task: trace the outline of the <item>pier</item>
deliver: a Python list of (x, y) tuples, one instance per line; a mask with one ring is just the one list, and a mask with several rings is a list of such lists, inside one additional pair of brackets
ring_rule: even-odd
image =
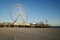
[(47, 24), (16, 24), (4, 23), (0, 23), (0, 28), (6, 28), (4, 27), (12, 28), (10, 27), (14, 28), (12, 27), (21, 28), (48, 28), (49, 25)]

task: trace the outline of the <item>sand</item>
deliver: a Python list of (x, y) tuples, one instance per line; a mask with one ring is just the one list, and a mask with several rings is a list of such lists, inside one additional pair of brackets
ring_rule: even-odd
[(0, 28), (0, 40), (60, 40), (60, 28)]

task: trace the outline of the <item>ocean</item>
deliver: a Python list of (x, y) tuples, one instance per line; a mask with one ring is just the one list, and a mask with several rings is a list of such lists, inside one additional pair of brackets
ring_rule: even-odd
[(49, 28), (60, 28), (60, 26), (49, 26)]
[(34, 26), (36, 27), (32, 26), (31, 28), (60, 28), (60, 26)]

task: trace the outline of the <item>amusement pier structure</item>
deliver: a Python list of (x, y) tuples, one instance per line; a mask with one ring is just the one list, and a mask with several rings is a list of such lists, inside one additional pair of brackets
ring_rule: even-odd
[(5, 27), (3, 28), (7, 27), (11, 28), (9, 27), (17, 27), (28, 28), (49, 28), (47, 27), (51, 25), (47, 24), (45, 24), (39, 23), (35, 23), (23, 24), (16, 23), (14, 24), (7, 22), (4, 22), (0, 23), (0, 28), (1, 28)]
[(17, 27), (30, 28), (48, 28), (49, 24), (48, 26), (48, 22), (47, 19), (45, 24), (43, 21), (36, 23), (29, 23), (27, 22), (28, 16), (27, 8), (23, 5), (21, 4), (16, 4), (12, 6), (10, 10), (10, 16), (12, 20), (11, 24), (10, 22), (4, 22), (0, 23), (0, 27), (5, 27), (3, 28), (8, 27)]

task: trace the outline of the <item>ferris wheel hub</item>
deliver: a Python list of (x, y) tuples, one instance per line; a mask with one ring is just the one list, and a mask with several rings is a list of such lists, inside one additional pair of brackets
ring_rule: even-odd
[[(13, 5), (13, 6), (10, 11), (11, 16), (10, 14), (12, 21), (13, 19), (13, 24), (16, 24), (17, 20), (19, 23), (20, 24), (25, 24), (23, 25), (27, 24), (27, 16), (28, 18), (27, 12), (28, 14), (26, 7), (24, 5), (20, 4), (17, 4)], [(18, 21), (19, 18), (21, 20)]]

